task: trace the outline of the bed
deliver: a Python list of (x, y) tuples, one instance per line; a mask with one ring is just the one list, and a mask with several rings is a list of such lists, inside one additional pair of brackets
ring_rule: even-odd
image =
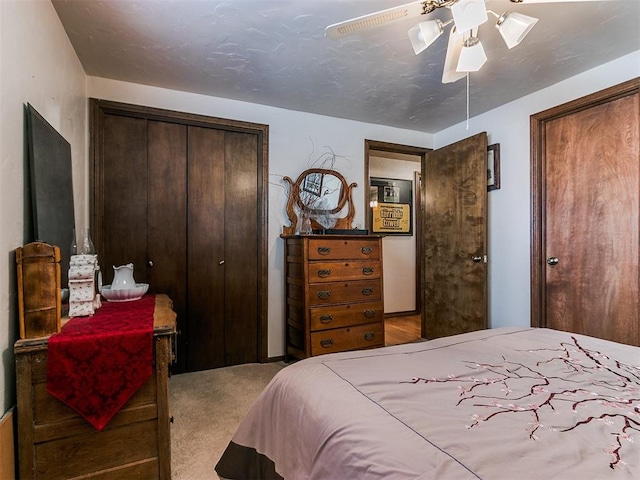
[(543, 478), (618, 479), (640, 478), (640, 348), (548, 329), (502, 328), (480, 331), (418, 343), (309, 358), (287, 366), (274, 377), (241, 424), (215, 468), (220, 478), (351, 479), (535, 479)]

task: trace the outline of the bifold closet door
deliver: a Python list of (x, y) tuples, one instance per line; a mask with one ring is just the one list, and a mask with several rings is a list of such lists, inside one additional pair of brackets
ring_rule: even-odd
[(145, 269), (147, 246), (147, 146), (146, 121), (142, 119), (117, 115), (103, 115), (103, 151), (99, 158), (104, 199), (101, 203), (102, 211), (97, 217), (100, 222), (96, 248), (102, 272), (104, 284), (110, 284), (113, 279), (113, 267), (132, 262), (134, 266), (134, 279), (140, 283), (148, 283)]
[(258, 181), (256, 167), (257, 137), (250, 134), (190, 126), (188, 130), (188, 260), (187, 264), (188, 302), (188, 359), (188, 370), (192, 371), (258, 361), (257, 329), (258, 307)]
[[(147, 120), (148, 155), (147, 159), (148, 191), (147, 245), (146, 267), (149, 285), (153, 292), (167, 294), (173, 301), (173, 309), (177, 313), (178, 329), (182, 332), (186, 318), (186, 308), (187, 232), (187, 126), (182, 124)], [(178, 359), (181, 360), (185, 353), (179, 341)]]

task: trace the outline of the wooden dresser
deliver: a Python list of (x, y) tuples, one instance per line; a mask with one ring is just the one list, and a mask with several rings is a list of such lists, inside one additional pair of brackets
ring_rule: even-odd
[(40, 478), (55, 479), (81, 478), (86, 479), (171, 479), (170, 450), (170, 419), (168, 401), (168, 370), (173, 354), (172, 342), (175, 331), (175, 318), (169, 298), (159, 294), (154, 317), (154, 361), (153, 374), (100, 433), (72, 409), (48, 393), (46, 382), (48, 337), (18, 340), (14, 346), (17, 374), (18, 446), (19, 478), (23, 480)]
[(382, 237), (355, 235), (318, 235), (314, 236), (283, 236), (285, 243), (286, 313), (286, 354), (298, 358), (349, 350), (384, 346), (384, 316), (382, 270)]

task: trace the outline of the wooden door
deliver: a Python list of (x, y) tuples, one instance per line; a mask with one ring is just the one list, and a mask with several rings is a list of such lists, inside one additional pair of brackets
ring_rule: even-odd
[(486, 328), (486, 252), (487, 136), (485, 132), (428, 153), (422, 169), (424, 210), (422, 249), (423, 253), (424, 294), (423, 303), (423, 330), (428, 338), (447, 336)]
[[(147, 120), (147, 221), (147, 253), (145, 265), (146, 280), (139, 280), (149, 283), (152, 293), (164, 293), (172, 299), (181, 331), (185, 326), (188, 285), (185, 281), (187, 273), (187, 184), (186, 180), (187, 158), (186, 154), (187, 126), (182, 124), (155, 120)], [(184, 370), (183, 358), (187, 353), (184, 342), (178, 340), (178, 357)]]
[(178, 316), (177, 359), (179, 372), (267, 360), (267, 259), (266, 255), (267, 229), (266, 208), (267, 126), (95, 100), (92, 101), (93, 202), (91, 216), (97, 251), (103, 269), (105, 283), (111, 283), (113, 276), (112, 266), (133, 262), (135, 281), (150, 284), (149, 293), (165, 293), (171, 297)]
[[(94, 226), (96, 247), (105, 285), (113, 281), (113, 266), (133, 263), (136, 283), (149, 283), (149, 293), (165, 293), (172, 299), (180, 331), (186, 326), (186, 257), (186, 126), (178, 124), (124, 115), (119, 112), (100, 114), (99, 119), (100, 148), (95, 160), (94, 191), (97, 197), (94, 203)], [(184, 370), (187, 349), (178, 340), (178, 360), (182, 362), (180, 370)]]
[(532, 270), (542, 269), (536, 294), (542, 288), (542, 296), (533, 295), (532, 306), (543, 299), (540, 318), (534, 319), (537, 325), (635, 345), (640, 341), (639, 306), (639, 285), (640, 151), (640, 97), (637, 87), (621, 96), (616, 89), (610, 99), (598, 97), (593, 104), (576, 104), (564, 114), (553, 116), (545, 121), (541, 131), (541, 164), (533, 173), (541, 172), (534, 186), (542, 202), (539, 208), (541, 224), (537, 224), (541, 241)]
[(134, 264), (134, 278), (141, 283), (148, 283), (146, 274), (147, 242), (147, 148), (146, 121), (140, 118), (124, 117), (117, 115), (102, 115), (101, 119), (101, 144), (109, 147), (101, 149), (101, 154), (96, 158), (95, 173), (100, 176), (94, 180), (108, 196), (103, 200), (94, 202), (94, 224), (92, 228), (92, 234), (102, 272), (103, 282), (109, 285), (113, 279), (113, 266), (123, 265), (130, 262)]
[(189, 127), (188, 166), (189, 199), (188, 274), (189, 293), (188, 302), (188, 370), (192, 371), (258, 361), (257, 325), (255, 321), (258, 313), (258, 275), (259, 271), (258, 252), (258, 177), (256, 169), (257, 143), (255, 135), (205, 128)]

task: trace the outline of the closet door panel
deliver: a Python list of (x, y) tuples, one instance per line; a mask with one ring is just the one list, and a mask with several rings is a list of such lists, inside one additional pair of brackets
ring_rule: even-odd
[[(148, 243), (146, 268), (143, 272), (146, 276), (146, 280), (140, 280), (136, 274), (136, 282), (145, 281), (150, 284), (150, 293), (166, 293), (173, 300), (173, 310), (177, 313), (178, 330), (183, 332), (186, 318), (187, 225), (187, 127), (181, 124), (155, 121), (148, 121)], [(177, 358), (181, 371), (186, 368), (184, 345), (179, 341)]]
[(102, 191), (105, 195), (102, 205), (102, 226), (101, 237), (103, 241), (100, 247), (104, 250), (98, 251), (103, 277), (103, 283), (110, 284), (113, 279), (113, 267), (131, 262), (134, 266), (134, 273), (137, 281), (143, 281), (146, 260), (147, 218), (147, 157), (146, 120), (116, 115), (105, 115), (103, 119), (103, 145), (108, 146), (103, 149), (101, 157), (102, 165)]
[(251, 134), (227, 132), (225, 136), (225, 273), (225, 341), (227, 354), (226, 363), (232, 365), (259, 361), (257, 339), (259, 302), (258, 281), (259, 268), (258, 263), (259, 244), (258, 237), (258, 177), (256, 168), (257, 160), (257, 137)]
[[(225, 366), (224, 318), (225, 298), (225, 276), (226, 262), (224, 245), (225, 205), (225, 196), (226, 184), (224, 176), (225, 152), (225, 131), (196, 127), (188, 127), (188, 262), (187, 280), (188, 288), (187, 336), (188, 350), (188, 370), (192, 371)], [(236, 241), (241, 242), (245, 240), (237, 238)]]
[(639, 95), (635, 94), (602, 104), (547, 122), (545, 129), (545, 151), (546, 159), (545, 190), (547, 200), (544, 213), (546, 221), (545, 243), (546, 275), (546, 327), (580, 333), (624, 343), (638, 344), (640, 333), (638, 329), (639, 256), (638, 241), (640, 209), (639, 203), (640, 179), (639, 150)]

